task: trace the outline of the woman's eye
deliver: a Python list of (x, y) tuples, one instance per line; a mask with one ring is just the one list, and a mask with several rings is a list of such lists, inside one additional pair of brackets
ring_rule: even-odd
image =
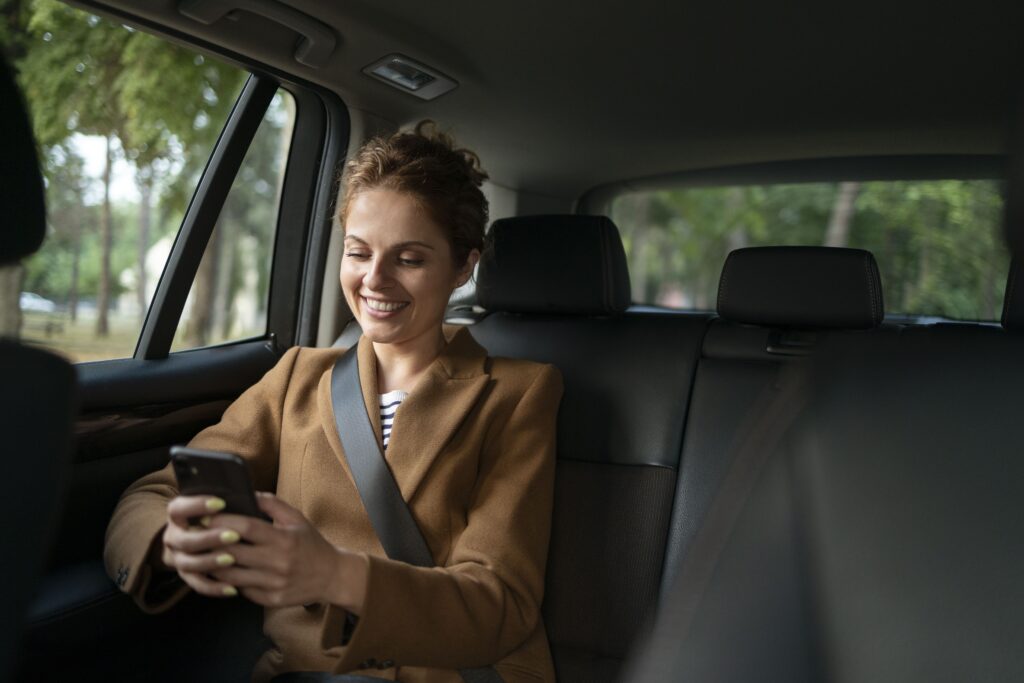
[(413, 267), (422, 265), (424, 261), (423, 259), (405, 258), (400, 258), (399, 261), (402, 265), (413, 266)]
[(361, 252), (346, 252), (345, 255), (346, 257), (358, 259), (364, 259), (369, 257), (369, 254)]

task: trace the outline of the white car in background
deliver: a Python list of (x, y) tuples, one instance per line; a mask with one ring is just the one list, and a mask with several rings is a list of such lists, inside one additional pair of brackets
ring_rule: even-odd
[(57, 305), (52, 301), (32, 292), (21, 292), (19, 302), (22, 312), (27, 311), (45, 313), (54, 313), (57, 309)]

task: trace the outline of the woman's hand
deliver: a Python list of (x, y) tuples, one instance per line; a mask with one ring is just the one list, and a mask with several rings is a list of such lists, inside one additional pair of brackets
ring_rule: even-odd
[(333, 546), (311, 525), (301, 513), (272, 494), (259, 492), (256, 497), (259, 507), (273, 519), (273, 525), (255, 517), (229, 514), (217, 514), (212, 518), (209, 531), (216, 538), (225, 533), (235, 533), (245, 542), (220, 550), (231, 557), (231, 562), (209, 567), (217, 584), (237, 587), (245, 597), (261, 605), (275, 607), (321, 603), (336, 604), (355, 614), (360, 614), (366, 590), (368, 565), (364, 557)]
[[(198, 593), (213, 597), (237, 596), (237, 589), (229, 584), (213, 580), (208, 573), (224, 566), (232, 555), (224, 549), (238, 543), (240, 536), (237, 532), (226, 529), (209, 528), (213, 516), (225, 507), (224, 500), (211, 496), (177, 496), (168, 503), (168, 521), (162, 536), (162, 543), (158, 548), (159, 552), (158, 563), (176, 571), (183, 581)], [(189, 519), (202, 519), (202, 528), (190, 526)]]

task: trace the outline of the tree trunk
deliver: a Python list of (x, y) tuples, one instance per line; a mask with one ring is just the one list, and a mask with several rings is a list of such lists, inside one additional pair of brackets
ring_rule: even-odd
[(139, 171), (137, 175), (140, 194), (139, 218), (138, 255), (137, 297), (139, 312), (140, 329), (145, 318), (149, 304), (148, 285), (146, 274), (146, 258), (150, 239), (152, 207), (151, 208), (153, 183), (151, 171), (144, 169)]
[(79, 283), (80, 263), (82, 247), (82, 228), (85, 209), (83, 205), (82, 212), (78, 220), (72, 220), (72, 262), (67, 304), (71, 323), (75, 323), (77, 319), (77, 310), (79, 299)]
[(198, 348), (207, 345), (211, 328), (211, 322), (212, 308), (220, 242), (218, 238), (219, 226), (214, 229), (203, 256), (194, 281), (191, 294), (191, 313), (186, 326), (185, 340), (185, 348)]
[(838, 192), (832, 210), (825, 237), (824, 246), (829, 247), (844, 247), (848, 246), (854, 206), (861, 187), (861, 182), (843, 182), (839, 184)]
[[(215, 250), (217, 254), (210, 314), (211, 318), (210, 330), (216, 338), (209, 342), (214, 343), (229, 339), (231, 322), (230, 312), (231, 308), (232, 281), (234, 276), (234, 267), (238, 249), (237, 222), (234, 217), (223, 213), (215, 229), (214, 237), (216, 241)], [(223, 249), (219, 247), (220, 243), (234, 245), (231, 249)]]
[(107, 134), (105, 148), (105, 163), (103, 175), (104, 192), (101, 225), (101, 268), (97, 300), (97, 318), (96, 337), (109, 337), (109, 329), (108, 314), (110, 305), (111, 285), (111, 279), (110, 266), (112, 246), (112, 211), (110, 197), (110, 191), (112, 171), (112, 141), (111, 136)]
[(20, 307), (20, 294), (23, 282), (24, 268), (19, 262), (5, 266), (0, 266), (0, 337), (16, 339), (20, 337), (22, 318)]

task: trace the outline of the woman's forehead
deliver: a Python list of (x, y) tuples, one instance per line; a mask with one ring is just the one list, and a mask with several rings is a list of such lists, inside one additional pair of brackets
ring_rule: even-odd
[(350, 201), (344, 228), (346, 241), (357, 240), (371, 246), (390, 246), (417, 243), (434, 248), (447, 242), (446, 235), (416, 198), (407, 194), (391, 190), (378, 189), (361, 192)]

